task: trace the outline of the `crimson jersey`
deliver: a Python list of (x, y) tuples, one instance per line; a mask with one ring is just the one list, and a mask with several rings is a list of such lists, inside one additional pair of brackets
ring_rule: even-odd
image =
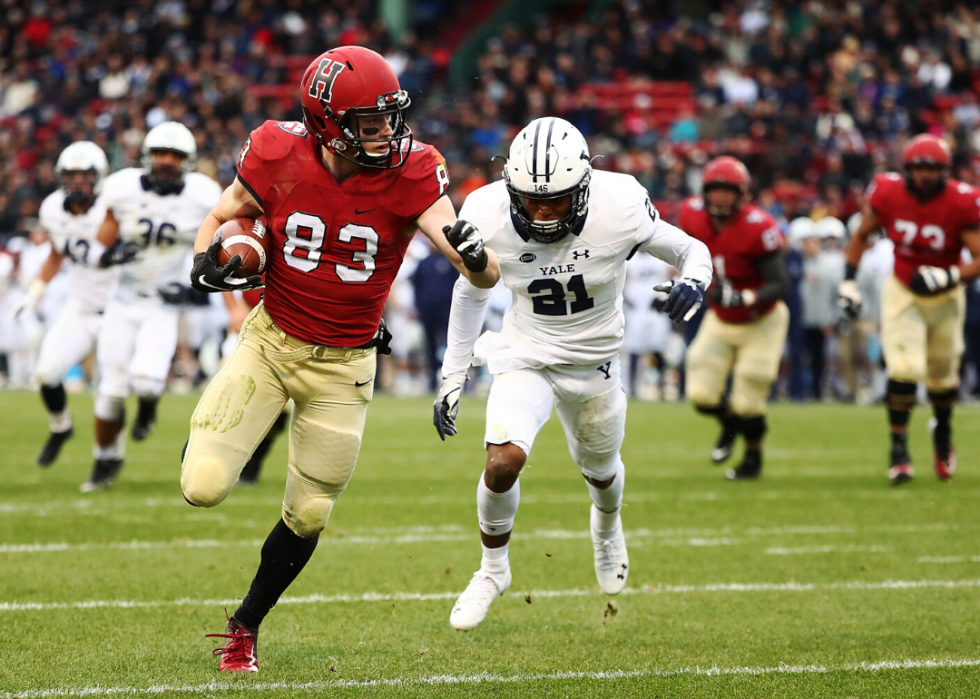
[(918, 266), (933, 266), (947, 269), (959, 263), (963, 246), (961, 235), (963, 231), (975, 228), (980, 224), (980, 190), (971, 185), (950, 179), (942, 192), (924, 202), (919, 201), (906, 189), (904, 177), (896, 173), (886, 173), (877, 175), (868, 189), (867, 200), (874, 211), (880, 224), (895, 245), (894, 274), (907, 287)]
[[(774, 219), (762, 209), (754, 205), (746, 205), (741, 208), (732, 222), (719, 232), (713, 228), (702, 197), (688, 197), (681, 205), (678, 217), (678, 227), (707, 246), (711, 254), (714, 268), (712, 288), (726, 281), (736, 290), (757, 289), (765, 284), (765, 279), (760, 275), (755, 266), (756, 259), (777, 252), (783, 244), (783, 237)], [(775, 302), (764, 305), (758, 305), (747, 308), (724, 308), (712, 303), (713, 308), (720, 320), (731, 323), (743, 323), (752, 321), (768, 313), (775, 306)]]
[(270, 237), (270, 257), (266, 267), (264, 305), (281, 330), (306, 342), (336, 347), (358, 347), (370, 341), (377, 332), (390, 287), (400, 267), (411, 238), (410, 224), (446, 192), (449, 182), (444, 159), (434, 148), (416, 141), (404, 167), (392, 170), (361, 168), (357, 174), (339, 184), (322, 163), (318, 142), (301, 123), (268, 121), (251, 134), (238, 159), (238, 178), (263, 207)]

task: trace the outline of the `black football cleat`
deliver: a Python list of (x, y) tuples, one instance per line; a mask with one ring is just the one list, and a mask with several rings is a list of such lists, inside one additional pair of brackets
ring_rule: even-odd
[(752, 480), (757, 479), (761, 476), (762, 470), (762, 464), (761, 453), (755, 454), (747, 452), (742, 462), (736, 468), (727, 470), (725, 475), (726, 479), (734, 481), (739, 480)]
[(737, 432), (724, 425), (720, 435), (710, 454), (711, 459), (714, 464), (719, 465), (728, 460), (732, 454), (737, 436)]
[(96, 459), (93, 470), (88, 481), (82, 484), (80, 487), (81, 492), (92, 492), (106, 490), (114, 483), (123, 465), (123, 459)]
[(911, 481), (914, 477), (914, 470), (911, 463), (911, 458), (906, 446), (897, 446), (892, 449), (890, 456), (890, 467), (888, 471), (888, 478), (891, 485), (896, 486)]
[(140, 398), (137, 415), (131, 428), (131, 436), (134, 441), (143, 441), (150, 435), (155, 425), (157, 409), (158, 398)]
[(48, 439), (37, 457), (37, 464), (41, 467), (47, 467), (53, 464), (59, 455), (64, 443), (68, 441), (74, 434), (73, 427), (63, 432), (51, 432)]

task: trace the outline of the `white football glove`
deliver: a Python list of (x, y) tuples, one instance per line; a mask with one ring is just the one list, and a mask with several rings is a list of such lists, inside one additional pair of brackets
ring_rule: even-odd
[(434, 403), (434, 414), (433, 421), (441, 440), (445, 441), (446, 436), (453, 436), (457, 434), (455, 420), (459, 412), (459, 404), (461, 393), (467, 379), (467, 372), (461, 372), (443, 378), (441, 385)]
[(910, 281), (910, 287), (913, 292), (920, 295), (935, 295), (956, 286), (960, 280), (960, 269), (954, 266), (948, 269), (930, 266), (919, 266)]
[(862, 304), (862, 296), (857, 283), (855, 280), (845, 280), (838, 285), (838, 305), (844, 312), (847, 317), (851, 319), (855, 319), (859, 316)]
[(40, 306), (46, 286), (45, 282), (39, 279), (35, 279), (29, 286), (26, 293), (23, 298), (14, 305), (13, 310), (13, 316), (15, 320), (19, 320), (26, 312), (29, 315), (36, 314)]

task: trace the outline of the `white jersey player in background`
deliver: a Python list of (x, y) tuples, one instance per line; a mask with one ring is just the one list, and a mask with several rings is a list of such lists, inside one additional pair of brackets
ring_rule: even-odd
[(87, 264), (88, 253), (105, 218), (105, 209), (96, 199), (109, 170), (107, 158), (101, 148), (93, 142), (79, 141), (68, 146), (60, 155), (55, 167), (61, 186), (43, 200), (39, 213), (40, 224), (47, 233), (51, 243), (51, 250), (39, 274), (31, 283), (20, 310), (35, 312), (40, 305), (49, 284), (60, 271), (66, 259), (71, 263), (68, 274), (68, 299), (44, 337), (36, 369), (41, 395), (48, 412), (50, 434), (37, 459), (38, 466), (47, 467), (55, 461), (63, 445), (73, 434), (73, 425), (62, 380), (67, 373), (95, 349), (112, 275), (110, 271)]
[(125, 453), (124, 414), (125, 401), (131, 390), (139, 396), (139, 410), (131, 432), (137, 442), (147, 437), (155, 422), (157, 403), (163, 392), (177, 345), (180, 307), (189, 297), (190, 287), (184, 284), (190, 255), (198, 227), (220, 198), (221, 188), (212, 178), (192, 171), (196, 160), (196, 142), (189, 129), (176, 122), (163, 122), (148, 133), (143, 144), (143, 168), (127, 168), (114, 173), (105, 181), (99, 201), (107, 212), (92, 253), (103, 267), (118, 265), (99, 336), (97, 354), (100, 379), (95, 405), (95, 464), (89, 481), (82, 485), (82, 491), (102, 490), (112, 484), (121, 469)]
[(472, 629), (484, 619), (492, 602), (511, 585), (507, 546), (519, 503), (519, 476), (537, 434), (557, 407), (573, 461), (585, 477), (592, 500), (591, 526), (598, 583), (606, 594), (618, 594), (627, 581), (628, 559), (620, 514), (625, 475), (619, 451), (624, 437), (626, 398), (621, 382), (619, 356), (624, 334), (622, 299), (627, 260), (641, 249), (679, 268), (682, 277), (672, 288), (666, 310), (674, 321), (693, 314), (712, 275), (708, 248), (660, 218), (642, 186), (632, 176), (592, 170), (587, 145), (579, 130), (564, 120), (545, 116), (530, 123), (514, 140), (504, 169), (505, 179), (471, 192), (459, 215), (473, 224), (499, 257), (503, 282), (515, 298), (500, 331), (480, 335), (491, 290), (480, 290), (463, 280), (455, 285), (441, 389), (436, 399), (434, 420), (440, 436), (455, 434), (460, 395), (472, 359), (487, 366), (494, 378), (488, 400), (484, 443), (489, 455), (478, 485), (477, 508), (483, 546), (482, 564), (452, 610), (450, 622), (457, 629)]
[(647, 253), (638, 253), (628, 263), (623, 293), (625, 317), (625, 330), (623, 353), (628, 359), (623, 378), (629, 396), (647, 400), (659, 400), (661, 393), (660, 388), (664, 373), (664, 354), (673, 329), (671, 321), (661, 309), (667, 298), (666, 294), (654, 290), (655, 287), (670, 280), (674, 273), (673, 267)]

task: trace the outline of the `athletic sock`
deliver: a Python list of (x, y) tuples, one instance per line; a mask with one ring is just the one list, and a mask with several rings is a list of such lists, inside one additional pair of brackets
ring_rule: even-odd
[(297, 536), (281, 518), (267, 538), (262, 548), (259, 568), (252, 582), (248, 593), (233, 615), (233, 619), (251, 630), (256, 630), (283, 593), (303, 569), (315, 550), (318, 540), (318, 536), (308, 539)]
[(907, 451), (907, 432), (892, 432), (891, 435), (892, 452), (903, 452)]
[(502, 546), (494, 548), (489, 548), (485, 545), (481, 544), (483, 553), (481, 563), (481, 570), (487, 573), (492, 577), (496, 579), (504, 577), (509, 569), (509, 542)]
[(98, 460), (113, 459), (117, 459), (121, 460), (125, 458), (126, 448), (126, 441), (125, 424), (123, 419), (123, 424), (114, 442), (106, 447), (102, 447), (97, 443), (93, 445), (93, 452), (94, 458)]
[(71, 428), (71, 418), (66, 409), (67, 403), (66, 393), (63, 384), (59, 383), (54, 385), (42, 385), (40, 391), (42, 399), (49, 414), (49, 424), (51, 432), (64, 432)]
[(509, 533), (513, 527), (520, 500), (520, 482), (518, 478), (510, 489), (502, 493), (495, 493), (486, 486), (482, 472), (479, 479), (477, 494), (477, 505), (479, 525), (482, 532), (489, 536), (498, 536)]
[(605, 489), (598, 489), (588, 481), (586, 482), (594, 506), (591, 517), (592, 530), (603, 538), (606, 538), (616, 530), (619, 522), (625, 478), (625, 467), (620, 459), (611, 485)]
[(951, 447), (951, 418), (953, 407), (957, 397), (957, 388), (940, 392), (929, 392), (929, 398), (933, 406), (936, 423), (932, 436), (937, 457), (941, 460), (948, 460)]
[(140, 396), (138, 400), (138, 410), (136, 422), (143, 425), (147, 425), (155, 421), (157, 412), (157, 405), (160, 399), (160, 396)]

